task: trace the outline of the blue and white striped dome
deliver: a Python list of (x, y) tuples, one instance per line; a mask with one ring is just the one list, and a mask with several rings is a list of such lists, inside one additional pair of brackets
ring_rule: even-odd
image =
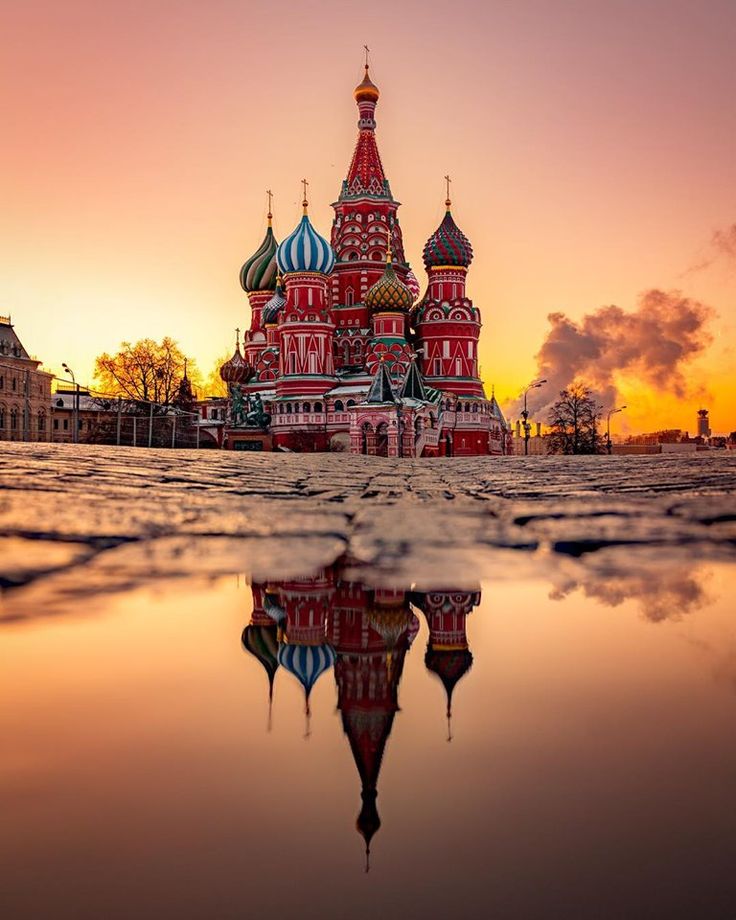
[(298, 272), (312, 272), (326, 274), (330, 273), (335, 263), (335, 254), (327, 241), (314, 230), (306, 212), (295, 229), (279, 246), (276, 255), (278, 266), (282, 274)]
[(308, 697), (311, 690), (319, 677), (334, 665), (337, 656), (331, 645), (326, 643), (318, 646), (310, 646), (291, 644), (281, 644), (278, 653), (278, 663), (287, 670), (295, 675), (304, 688)]

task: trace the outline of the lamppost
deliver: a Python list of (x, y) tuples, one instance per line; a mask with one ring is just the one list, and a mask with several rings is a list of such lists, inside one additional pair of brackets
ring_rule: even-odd
[(529, 384), (524, 391), (524, 408), (522, 412), (524, 435), (524, 451), (525, 455), (528, 455), (528, 450), (531, 426), (528, 421), (527, 396), (529, 390), (540, 387), (548, 381), (545, 379), (540, 379)]
[(79, 386), (76, 380), (73, 372), (65, 362), (61, 365), (65, 371), (69, 374), (75, 387), (73, 417), (73, 442), (78, 444), (79, 436)]
[(620, 407), (609, 410), (607, 414), (607, 440), (606, 442), (607, 452), (610, 456), (612, 453), (612, 444), (610, 434), (610, 421), (612, 415), (622, 411), (628, 407), (625, 405)]

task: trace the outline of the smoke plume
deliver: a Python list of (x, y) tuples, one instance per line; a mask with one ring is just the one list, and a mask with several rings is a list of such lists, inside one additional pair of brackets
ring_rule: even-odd
[[(601, 307), (575, 321), (559, 311), (548, 316), (551, 327), (537, 355), (537, 376), (548, 381), (543, 388), (529, 391), (529, 410), (537, 415), (545, 413), (558, 397), (560, 391), (579, 380), (590, 387), (604, 406), (613, 406), (617, 399), (616, 378), (619, 373), (633, 375), (654, 389), (669, 392), (681, 397), (688, 392), (685, 370), (688, 362), (703, 351), (712, 339), (707, 326), (715, 312), (709, 307), (676, 291), (651, 289), (641, 295), (636, 311), (626, 311), (615, 305)], [(511, 419), (517, 417), (521, 406), (521, 399), (510, 410)]]

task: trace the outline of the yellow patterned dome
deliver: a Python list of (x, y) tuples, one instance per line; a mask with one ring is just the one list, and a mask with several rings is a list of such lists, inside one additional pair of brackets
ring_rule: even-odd
[(386, 262), (386, 266), (382, 276), (368, 291), (365, 298), (365, 304), (373, 312), (382, 312), (391, 311), (406, 312), (410, 311), (415, 297), (410, 290), (396, 275), (389, 255)]

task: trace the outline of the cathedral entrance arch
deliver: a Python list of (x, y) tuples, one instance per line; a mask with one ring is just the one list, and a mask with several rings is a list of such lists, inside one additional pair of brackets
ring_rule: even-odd
[(387, 457), (388, 455), (388, 427), (386, 423), (382, 421), (376, 428), (376, 449), (375, 451), (376, 455)]

